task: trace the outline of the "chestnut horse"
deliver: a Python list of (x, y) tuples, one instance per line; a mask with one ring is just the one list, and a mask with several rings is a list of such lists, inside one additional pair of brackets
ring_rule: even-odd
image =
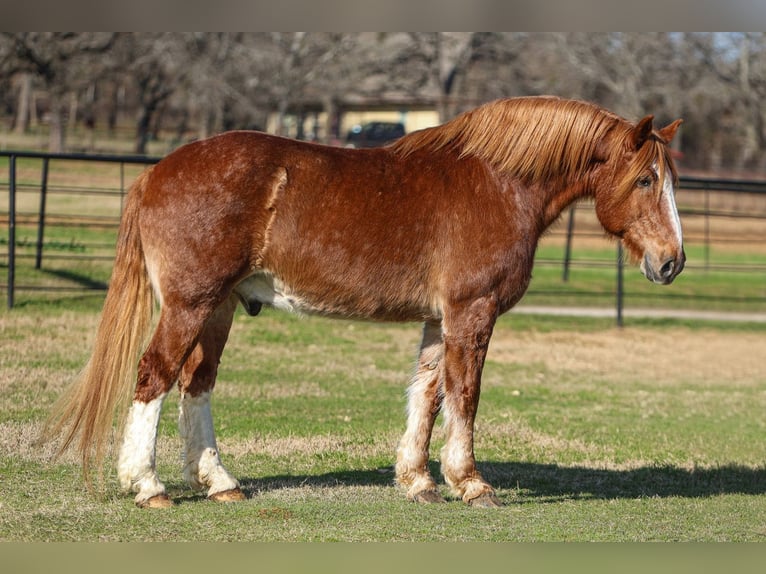
[[(131, 189), (122, 218), (113, 273), (91, 359), (80, 378), (56, 406), (46, 428), (48, 437), (61, 437), (61, 448), (77, 446), (86, 478), (102, 468), (115, 415), (122, 404), (122, 445), (117, 463), (119, 481), (143, 508), (172, 505), (154, 465), (157, 431), (162, 402), (176, 381), (181, 392), (179, 425), (184, 447), (184, 480), (218, 502), (244, 499), (239, 483), (220, 462), (209, 404), (219, 363), (238, 303), (255, 316), (264, 304), (291, 311), (337, 317), (425, 323), (417, 365), (409, 388), (406, 430), (397, 450), (396, 480), (412, 501), (444, 501), (427, 467), (434, 418), (442, 411), (447, 438), (441, 453), (441, 471), (453, 494), (473, 506), (501, 505), (493, 489), (478, 472), (474, 456), (474, 426), (484, 359), (497, 317), (518, 303), (528, 286), (539, 237), (571, 202), (590, 196), (605, 232), (622, 240), (648, 280), (669, 285), (685, 266), (681, 228), (674, 198), (675, 169), (668, 148), (681, 120), (654, 130), (651, 115), (634, 124), (594, 104), (549, 97), (495, 100), (442, 125), (409, 134), (385, 148), (355, 150), (322, 146), (254, 132), (230, 132), (181, 147), (139, 176)], [(142, 353), (151, 328), (155, 299), (161, 311), (151, 339)]]

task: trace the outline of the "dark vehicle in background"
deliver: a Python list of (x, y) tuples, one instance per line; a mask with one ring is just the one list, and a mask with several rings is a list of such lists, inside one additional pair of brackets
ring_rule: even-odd
[(361, 148), (365, 148), (381, 146), (389, 143), (406, 134), (403, 123), (393, 122), (377, 122), (370, 122), (355, 126), (348, 132), (345, 144), (346, 147)]

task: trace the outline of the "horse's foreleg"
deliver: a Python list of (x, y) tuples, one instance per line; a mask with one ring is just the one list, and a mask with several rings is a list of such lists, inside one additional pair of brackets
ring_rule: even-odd
[(445, 349), (444, 366), (444, 398), (443, 413), (446, 432), (446, 441), (441, 453), (441, 468), (446, 481), (454, 493), (469, 504), (477, 506), (501, 506), (492, 488), (483, 478), (476, 468), (474, 452), (474, 424), (479, 400), (481, 376), (488, 346), (496, 317), (496, 307), (492, 298), (475, 301), (471, 304), (452, 309), (445, 316), (443, 337)]
[(176, 310), (164, 308), (155, 333), (138, 366), (138, 379), (132, 405), (128, 414), (118, 461), (118, 475), (122, 488), (127, 492), (136, 492), (135, 503), (142, 507), (166, 507), (171, 505), (163, 483), (159, 480), (155, 465), (157, 432), (161, 409), (164, 399), (178, 376), (181, 366), (192, 348), (204, 324), (206, 315), (203, 311)]
[(237, 480), (222, 466), (216, 441), (210, 404), (210, 398), (215, 382), (219, 361), (228, 336), (237, 302), (233, 296), (223, 304), (209, 319), (194, 350), (183, 367), (179, 383), (181, 398), (179, 409), (179, 431), (183, 442), (184, 478), (190, 486), (198, 490), (207, 489), (207, 497), (212, 500), (223, 502), (243, 500), (244, 496)]
[(396, 477), (397, 483), (406, 488), (408, 498), (418, 502), (444, 502), (428, 469), (429, 447), (434, 421), (441, 407), (441, 374), (443, 370), (443, 346), (440, 323), (425, 323), (416, 371), (408, 391), (408, 410), (407, 429), (400, 442), (397, 452)]

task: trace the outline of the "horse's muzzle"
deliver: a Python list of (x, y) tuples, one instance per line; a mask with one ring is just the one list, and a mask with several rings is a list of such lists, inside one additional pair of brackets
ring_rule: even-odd
[(653, 265), (649, 256), (645, 255), (640, 266), (641, 270), (648, 280), (658, 284), (667, 285), (671, 283), (681, 272), (684, 268), (686, 259), (685, 252), (682, 250), (679, 257), (670, 257), (665, 259), (658, 265)]

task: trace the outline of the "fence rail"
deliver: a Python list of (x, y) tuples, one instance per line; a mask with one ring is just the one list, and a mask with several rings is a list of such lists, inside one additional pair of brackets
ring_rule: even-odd
[[(7, 184), (8, 192), (8, 249), (7, 253), (8, 277), (6, 286), (7, 294), (7, 308), (14, 307), (16, 283), (15, 279), (16, 267), (16, 228), (19, 215), (17, 207), (17, 194), (21, 191), (36, 190), (33, 183), (20, 184), (17, 177), (17, 163), (20, 158), (41, 160), (41, 171), (39, 187), (39, 208), (37, 212), (37, 235), (35, 259), (35, 269), (41, 269), (47, 211), (46, 207), (49, 195), (55, 193), (99, 196), (118, 195), (122, 200), (126, 192), (125, 165), (149, 165), (158, 162), (160, 158), (124, 155), (107, 155), (48, 153), (19, 151), (21, 152), (0, 152), (0, 157), (7, 157), (9, 178)], [(119, 187), (113, 189), (70, 186), (60, 186), (53, 190), (49, 189), (50, 161), (73, 161), (92, 162), (104, 164), (115, 164), (119, 166)], [(117, 225), (119, 214), (112, 217), (97, 217), (103, 225)], [(58, 215), (62, 219), (74, 221), (74, 216)], [(77, 220), (82, 224), (83, 218), (78, 216)]]
[[(8, 211), (4, 212), (0, 205), (0, 225), (7, 224), (7, 283), (3, 286), (7, 291), (7, 307), (14, 307), (15, 291), (89, 290), (106, 288), (106, 281), (84, 279), (80, 287), (32, 285), (17, 285), (16, 272), (19, 259), (34, 259), (34, 269), (41, 270), (43, 259), (74, 260), (90, 259), (107, 261), (113, 257), (113, 245), (91, 240), (78, 244), (53, 246), (67, 253), (51, 253), (51, 244), (45, 240), (47, 227), (68, 228), (117, 229), (124, 199), (131, 178), (127, 173), (128, 168), (138, 169), (158, 162), (161, 158), (123, 155), (60, 154), (0, 151), (0, 162), (7, 161), (9, 178), (5, 183), (0, 175), (0, 193), (8, 192)], [(766, 234), (758, 225), (754, 231), (715, 235), (711, 221), (726, 220), (743, 229), (751, 222), (766, 222), (766, 181), (740, 180), (717, 178), (681, 177), (678, 189), (679, 209), (685, 225), (685, 239), (703, 245), (702, 264), (706, 270), (741, 272), (766, 272), (766, 260), (718, 263), (711, 262), (710, 244), (746, 245), (756, 242), (766, 243)], [(566, 283), (573, 267), (601, 268), (615, 267), (615, 312), (618, 324), (622, 322), (625, 295), (621, 245), (617, 247), (613, 261), (573, 256), (573, 239), (602, 237), (602, 230), (592, 224), (592, 206), (579, 206), (566, 213), (564, 229), (553, 232), (563, 236), (563, 256), (559, 259), (538, 257), (537, 266), (561, 266), (561, 282)], [(60, 165), (83, 162), (82, 172), (88, 172), (91, 165), (114, 166), (118, 171), (107, 181), (95, 181), (85, 185), (68, 181), (51, 182), (51, 164)], [(94, 205), (110, 201), (115, 202), (115, 208), (107, 213), (64, 212), (50, 209), (49, 203), (52, 199), (64, 201), (77, 196), (95, 199)], [(17, 229), (19, 225), (36, 229), (35, 240), (18, 240)], [(76, 252), (80, 247), (84, 250), (104, 250), (101, 254)], [(34, 246), (34, 253), (17, 254), (17, 248), (27, 250)], [(24, 177), (19, 176), (19, 160), (24, 162)], [(19, 207), (18, 199), (21, 195), (28, 199)], [(578, 295), (578, 290), (565, 290), (567, 295)], [(691, 229), (686, 229), (689, 220), (697, 222)], [(579, 295), (585, 297), (595, 294), (582, 291)], [(555, 288), (547, 293), (557, 295)], [(591, 214), (578, 215), (589, 210)]]

